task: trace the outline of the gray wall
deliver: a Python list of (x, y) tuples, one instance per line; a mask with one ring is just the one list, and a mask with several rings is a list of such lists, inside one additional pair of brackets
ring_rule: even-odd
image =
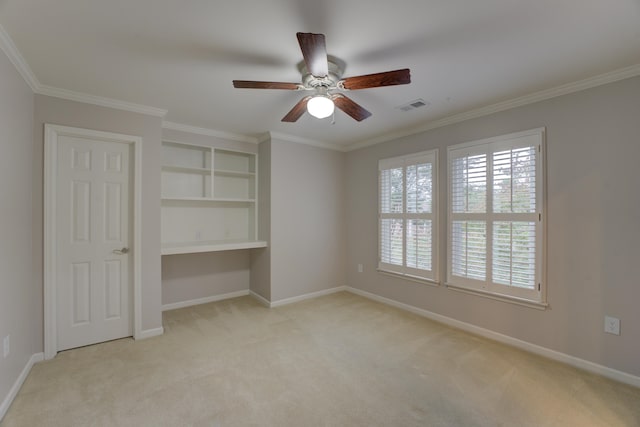
[(251, 252), (251, 264), (250, 291), (269, 301), (271, 300), (271, 140), (260, 143), (258, 155), (259, 162), (258, 169), (258, 239), (268, 242), (266, 248), (254, 249)]
[(270, 230), (271, 260), (271, 302), (345, 285), (345, 261), (344, 154), (336, 151), (271, 139), (271, 226)]
[(162, 256), (162, 298), (163, 304), (168, 304), (200, 299), (218, 295), (248, 290), (250, 279), (250, 250), (237, 250), (232, 251), (171, 255)]
[[(42, 351), (41, 328), (41, 302), (42, 284), (32, 270), (32, 184), (34, 180), (33, 149), (33, 93), (0, 49), (0, 235), (0, 405), (32, 355)], [(2, 339), (10, 334), (10, 354), (6, 359), (2, 357)]]
[[(234, 251), (215, 252), (196, 254), (170, 255), (162, 257), (162, 304), (169, 304), (205, 298), (249, 289), (251, 268), (250, 257), (250, 250), (238, 250)], [(186, 132), (165, 129), (161, 132), (163, 140), (167, 140), (255, 153), (259, 150), (256, 144), (229, 140), (223, 138), (194, 134)]]
[[(33, 270), (40, 289), (42, 289), (43, 271), (43, 178), (44, 152), (43, 131), (46, 123), (139, 136), (143, 138), (142, 155), (142, 261), (142, 330), (151, 330), (162, 326), (161, 307), (160, 206), (161, 118), (39, 95), (35, 95), (34, 133), (35, 147), (33, 158), (33, 259)], [(36, 302), (39, 309), (31, 315), (38, 318), (38, 324), (42, 325), (42, 312), (43, 296), (41, 291), (37, 296)], [(42, 343), (42, 326), (39, 326), (40, 342)]]
[[(640, 259), (640, 194), (637, 170), (640, 157), (640, 77), (626, 80), (449, 126), (348, 153), (345, 180), (346, 185), (348, 284), (354, 287), (599, 364), (635, 375), (640, 375), (640, 286), (637, 272)], [(446, 146), (453, 144), (530, 129), (547, 127), (547, 211), (548, 241), (547, 265), (549, 310), (542, 311), (448, 290), (445, 286), (434, 287), (381, 275), (375, 271), (377, 256), (377, 160), (436, 147), (440, 149), (440, 224), (441, 278), (443, 282), (446, 262)], [(620, 317), (622, 335), (616, 336), (603, 333), (604, 314)], [(357, 263), (364, 263), (364, 273), (357, 273)]]

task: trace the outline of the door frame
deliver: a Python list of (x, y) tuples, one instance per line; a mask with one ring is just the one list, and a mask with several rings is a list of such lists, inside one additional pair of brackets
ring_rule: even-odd
[(133, 258), (131, 265), (133, 269), (133, 323), (134, 339), (142, 338), (141, 319), (141, 276), (141, 201), (142, 137), (50, 124), (45, 124), (44, 143), (44, 355), (45, 359), (51, 359), (57, 355), (57, 305), (56, 300), (57, 273), (56, 268), (57, 226), (56, 210), (57, 206), (58, 139), (62, 136), (76, 137), (130, 144), (134, 147), (133, 172), (133, 234), (131, 243)]

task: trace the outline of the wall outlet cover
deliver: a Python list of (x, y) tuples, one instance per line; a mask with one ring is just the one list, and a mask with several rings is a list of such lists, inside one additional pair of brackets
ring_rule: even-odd
[(619, 335), (620, 335), (620, 320), (617, 318), (609, 316), (605, 316), (604, 332), (612, 334)]
[(3, 342), (3, 356), (4, 358), (8, 357), (8, 356), (10, 352), (10, 335), (8, 335), (4, 337)]

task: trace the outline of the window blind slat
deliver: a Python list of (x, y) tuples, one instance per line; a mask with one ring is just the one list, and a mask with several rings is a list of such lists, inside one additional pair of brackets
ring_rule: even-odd
[(404, 189), (403, 176), (403, 168), (396, 168), (392, 169), (382, 170), (380, 173), (380, 213), (403, 213), (403, 193)]
[(407, 197), (407, 213), (430, 213), (432, 210), (432, 165), (428, 163), (408, 165), (406, 171), (407, 189), (406, 187)]
[(493, 263), (492, 267), (493, 275), (493, 282), (501, 284), (515, 286), (531, 289), (535, 289), (535, 254), (536, 250), (535, 243), (535, 223), (530, 222), (500, 221), (494, 223), (493, 234)]
[(536, 150), (534, 146), (494, 152), (493, 157), (493, 211), (497, 213), (507, 212), (520, 213), (530, 213), (536, 211)]
[(406, 254), (407, 252), (407, 266), (410, 267), (423, 270), (432, 270), (432, 250), (431, 246), (432, 236), (432, 222), (429, 220), (414, 220), (408, 220), (406, 237), (407, 245)]
[(380, 240), (380, 257), (382, 262), (402, 266), (403, 264), (403, 248), (403, 220), (399, 219), (381, 219)]
[(486, 154), (477, 154), (457, 157), (452, 160), (451, 186), (452, 194), (452, 212), (459, 213), (486, 212), (486, 184), (487, 180), (486, 165)]
[(486, 276), (486, 223), (478, 221), (454, 221), (452, 228), (452, 273), (457, 276), (484, 280)]

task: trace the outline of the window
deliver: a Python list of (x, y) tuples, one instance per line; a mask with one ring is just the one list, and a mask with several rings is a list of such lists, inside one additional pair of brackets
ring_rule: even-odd
[(379, 270), (415, 278), (436, 281), (437, 268), (435, 239), (437, 227), (436, 221), (437, 203), (436, 167), (437, 149), (411, 155), (379, 160)]
[(544, 297), (542, 256), (543, 242), (543, 149), (544, 129), (530, 131), (448, 147), (449, 198), (448, 221), (448, 264), (447, 281), (450, 286), (541, 303)]

